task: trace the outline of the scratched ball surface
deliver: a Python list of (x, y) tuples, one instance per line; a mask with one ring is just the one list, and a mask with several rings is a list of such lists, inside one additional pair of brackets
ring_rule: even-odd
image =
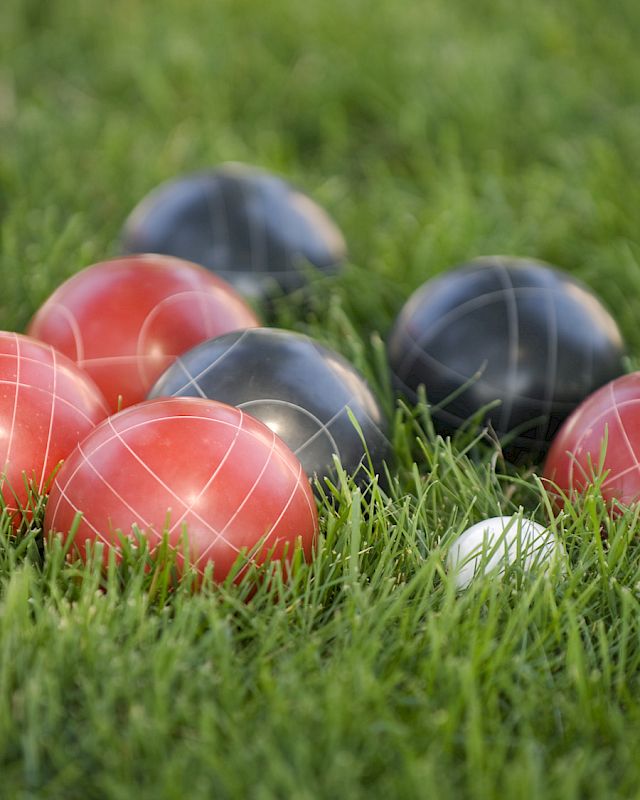
[(364, 379), (352, 365), (339, 354), (307, 336), (289, 331), (270, 328), (254, 328), (221, 336), (203, 343), (184, 354), (162, 375), (151, 391), (150, 397), (173, 396), (206, 397), (236, 406), (258, 418), (278, 434), (296, 454), (310, 477), (335, 477), (334, 455), (348, 472), (364, 483), (368, 479), (366, 450), (377, 475), (382, 471), (383, 460), (389, 455), (386, 420), (381, 408)]
[(435, 425), (442, 434), (451, 434), (471, 417), (482, 412), (484, 424), (490, 424), (500, 437), (507, 437), (509, 455), (514, 458), (534, 456), (544, 453), (563, 420), (591, 392), (622, 373), (623, 340), (616, 323), (593, 292), (570, 275), (540, 262), (513, 258), (494, 257), (477, 259), (427, 282), (411, 296), (399, 314), (388, 343), (389, 362), (397, 389), (414, 402), (420, 385), (425, 387), (427, 399), (432, 405)]
[(40, 492), (45, 491), (54, 469), (96, 425), (109, 414), (106, 402), (94, 382), (69, 359), (46, 344), (16, 333), (0, 332), (0, 459), (2, 463), (2, 499), (17, 523), (21, 520), (17, 510), (27, 502), (28, 492), (25, 482), (30, 483)]
[(106, 261), (86, 268), (63, 283), (40, 308), (31, 321), (28, 330), (30, 335), (52, 345), (87, 371), (105, 395), (112, 411), (118, 410), (118, 396), (122, 396), (122, 408), (143, 400), (153, 383), (180, 353), (213, 336), (259, 324), (257, 317), (232, 287), (200, 266), (170, 257), (145, 255)]
[(231, 163), (210, 171), (187, 175), (166, 182), (147, 195), (132, 212), (125, 225), (122, 236), (122, 249), (124, 253), (154, 252), (177, 256), (203, 265), (229, 282), (242, 294), (256, 301), (263, 301), (275, 294), (291, 292), (302, 287), (315, 278), (334, 273), (343, 265), (346, 257), (346, 245), (341, 232), (325, 211), (307, 195), (276, 175), (247, 165)]
[(585, 400), (568, 418), (553, 441), (544, 465), (544, 477), (552, 493), (559, 488), (566, 496), (574, 496), (582, 491), (597, 477), (601, 478), (601, 493), (609, 503), (617, 502), (624, 505), (631, 505), (640, 499), (640, 371), (619, 378), (602, 387)]
[(298, 540), (306, 557), (310, 557), (317, 530), (317, 514), (314, 499), (300, 462), (287, 447), (269, 428), (239, 409), (206, 400), (191, 398), (169, 398), (141, 403), (107, 419), (79, 444), (57, 475), (48, 501), (44, 529), (67, 534), (78, 511), (83, 515), (74, 537), (74, 547), (84, 557), (88, 541), (105, 543), (105, 561), (109, 548), (120, 548), (118, 535), (131, 536), (135, 527), (146, 535), (152, 552), (167, 532), (169, 544), (182, 554), (186, 534), (190, 561), (200, 572), (212, 561), (214, 580), (223, 580), (240, 554), (249, 554), (253, 562), (261, 563), (269, 553), (275, 559), (291, 556)]

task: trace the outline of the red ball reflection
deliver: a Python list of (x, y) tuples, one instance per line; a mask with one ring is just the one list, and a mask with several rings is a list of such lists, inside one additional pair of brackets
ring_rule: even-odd
[(166, 530), (170, 546), (181, 549), (186, 529), (190, 561), (201, 571), (209, 561), (214, 562), (214, 579), (223, 581), (240, 553), (261, 546), (251, 559), (259, 564), (270, 551), (276, 559), (292, 553), (299, 536), (305, 556), (310, 555), (317, 529), (317, 514), (308, 479), (296, 457), (278, 437), (262, 423), (238, 409), (217, 402), (195, 398), (174, 398), (147, 401), (109, 418), (79, 445), (55, 478), (46, 512), (45, 530), (67, 533), (78, 511), (83, 513), (73, 544), (85, 557), (87, 541), (102, 541), (108, 548), (119, 548), (117, 532), (130, 536), (134, 525), (147, 534), (151, 551), (158, 546)]
[(31, 482), (38, 491), (43, 491), (56, 466), (108, 413), (106, 402), (92, 380), (69, 359), (48, 345), (15, 333), (0, 332), (0, 456), (2, 467), (2, 498), (7, 507), (14, 515), (14, 524), (19, 524), (21, 518), (17, 510), (27, 503), (28, 491), (25, 482)]
[(27, 333), (54, 346), (88, 372), (102, 390), (113, 411), (117, 410), (119, 394), (124, 407), (143, 400), (154, 382), (178, 355), (204, 340), (235, 330), (259, 325), (258, 318), (231, 286), (196, 264), (165, 256), (141, 255), (98, 263), (83, 270), (60, 286), (41, 307), (30, 323)]
[(570, 496), (583, 490), (599, 471), (603, 446), (607, 441), (602, 471), (606, 474), (601, 488), (603, 497), (609, 502), (616, 500), (625, 505), (638, 501), (640, 496), (640, 371), (619, 378), (607, 384), (591, 395), (569, 416), (552, 443), (544, 468), (544, 477)]

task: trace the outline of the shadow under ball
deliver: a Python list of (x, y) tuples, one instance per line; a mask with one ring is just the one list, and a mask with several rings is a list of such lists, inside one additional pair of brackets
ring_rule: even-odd
[(279, 329), (257, 328), (221, 336), (203, 343), (184, 354), (158, 380), (150, 392), (149, 398), (168, 396), (196, 396), (217, 400), (237, 407), (262, 421), (283, 440), (300, 460), (308, 477), (334, 477), (333, 455), (337, 455), (345, 470), (363, 485), (369, 478), (360, 465), (366, 464), (364, 444), (349, 416), (348, 408), (359, 424), (376, 474), (380, 474), (383, 462), (389, 454), (386, 422), (381, 409), (364, 379), (345, 358), (304, 335)]
[(230, 283), (248, 299), (259, 302), (303, 288), (317, 274), (333, 274), (341, 267), (346, 257), (346, 246), (342, 233), (326, 212), (309, 197), (281, 178), (262, 170), (231, 162), (211, 171), (183, 176), (160, 185), (140, 202), (126, 221), (121, 238), (121, 248), (124, 253), (152, 252), (176, 256), (203, 265)]
[(542, 263), (524, 259), (491, 257), (477, 259), (423, 284), (409, 299), (399, 314), (388, 342), (388, 355), (394, 381), (400, 392), (415, 403), (419, 385), (424, 385), (437, 430), (447, 436), (487, 405), (499, 399), (499, 405), (487, 411), (485, 419), (501, 437), (513, 432), (504, 452), (511, 459), (542, 455), (562, 422), (585, 397), (622, 372), (623, 341), (617, 325), (598, 299), (585, 285), (566, 273)]

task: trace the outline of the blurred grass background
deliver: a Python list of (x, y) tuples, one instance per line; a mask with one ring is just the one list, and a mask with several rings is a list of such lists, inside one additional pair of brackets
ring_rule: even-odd
[(639, 293), (637, 219), (640, 202), (640, 75), (636, 41), (638, 14), (634, 0), (618, 0), (606, 8), (592, 0), (537, 2), (534, 9), (498, 0), (393, 3), (389, 0), (260, 4), (254, 0), (176, 1), (115, 0), (106, 7), (79, 1), (4, 0), (2, 18), (5, 58), (0, 80), (3, 317), (6, 327), (21, 326), (56, 283), (82, 266), (115, 253), (118, 231), (128, 212), (147, 191), (169, 176), (232, 159), (249, 162), (286, 174), (328, 208), (346, 232), (354, 268), (342, 288), (348, 310), (359, 326), (384, 332), (405, 296), (428, 276), (476, 254), (510, 253), (540, 257), (579, 274), (601, 294), (634, 339)]
[[(640, 351), (640, 62), (637, 43), (640, 8), (635, 0), (540, 0), (534, 4), (489, 0), (314, 0), (154, 0), (4, 0), (0, 8), (0, 327), (21, 330), (44, 297), (77, 269), (115, 254), (120, 226), (139, 198), (165, 178), (229, 160), (245, 161), (287, 175), (331, 212), (350, 242), (351, 267), (302, 325), (353, 355), (375, 330), (383, 336), (408, 293), (431, 275), (478, 254), (508, 253), (545, 259), (580, 276), (600, 294), (623, 328), (634, 364)], [(458, 600), (443, 575), (440, 543), (468, 521), (512, 508), (522, 491), (539, 510), (543, 500), (534, 482), (508, 484), (488, 465), (474, 466), (450, 448), (424, 439), (412, 490), (360, 509), (360, 498), (346, 490), (341, 505), (323, 508), (324, 548), (303, 583), (247, 606), (234, 590), (192, 597), (186, 592), (157, 608), (142, 570), (103, 594), (96, 569), (78, 583), (78, 567), (65, 566), (58, 550), (44, 558), (37, 529), (18, 542), (4, 535), (0, 552), (0, 798), (387, 797), (636, 797), (639, 781), (640, 558), (634, 513), (610, 522), (596, 495), (561, 523), (574, 567), (562, 583), (541, 578), (524, 592), (487, 586)]]

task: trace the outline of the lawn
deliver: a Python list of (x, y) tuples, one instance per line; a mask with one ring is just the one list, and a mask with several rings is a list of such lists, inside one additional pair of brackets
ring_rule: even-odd
[[(423, 280), (473, 256), (506, 253), (544, 258), (582, 278), (615, 314), (629, 345), (628, 369), (640, 362), (640, 60), (637, 43), (640, 8), (635, 0), (543, 0), (529, 5), (498, 0), (269, 0), (110, 0), (4, 0), (0, 9), (0, 327), (20, 331), (53, 288), (80, 268), (117, 253), (120, 226), (139, 198), (165, 178), (225, 161), (245, 161), (285, 174), (324, 205), (341, 225), (350, 246), (350, 266), (328, 295), (318, 294), (305, 318), (283, 303), (279, 320), (337, 347), (366, 373), (395, 420), (396, 463), (390, 485), (363, 498), (344, 475), (320, 506), (322, 537), (316, 557), (287, 583), (264, 584), (248, 602), (246, 587), (167, 588), (166, 571), (146, 572), (143, 552), (103, 576), (97, 566), (68, 563), (59, 540), (45, 545), (38, 517), (18, 538), (0, 524), (0, 797), (27, 799), (232, 798), (637, 798), (640, 784), (640, 509), (609, 519), (596, 488), (576, 507), (554, 515), (534, 470), (515, 470), (488, 449), (461, 438), (451, 443), (433, 436), (427, 409), (393, 408), (381, 343), (403, 301)], [(484, 580), (459, 596), (444, 569), (447, 543), (469, 523), (520, 507), (563, 537), (569, 557), (565, 570), (526, 577), (516, 568), (502, 581)]]

